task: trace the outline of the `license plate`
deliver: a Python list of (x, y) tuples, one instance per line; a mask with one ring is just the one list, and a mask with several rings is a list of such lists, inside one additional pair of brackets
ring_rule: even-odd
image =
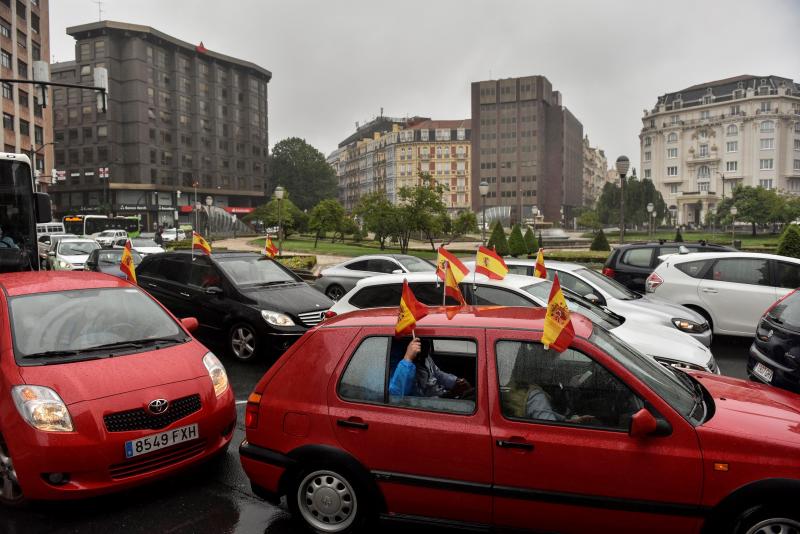
[(753, 369), (754, 374), (769, 384), (772, 380), (774, 371), (761, 363), (756, 363)]
[(180, 443), (193, 440), (199, 438), (198, 424), (193, 424), (164, 432), (125, 442), (125, 454), (126, 458), (131, 458), (140, 455), (145, 454), (176, 445)]

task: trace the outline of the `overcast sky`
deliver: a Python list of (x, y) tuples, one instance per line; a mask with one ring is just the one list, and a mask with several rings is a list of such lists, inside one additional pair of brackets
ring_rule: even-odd
[[(190, 43), (203, 42), (208, 49), (257, 63), (274, 73), (269, 87), (270, 145), (290, 136), (302, 137), (327, 155), (354, 130), (354, 123), (367, 121), (380, 113), (398, 117), (418, 115), (441, 119), (470, 118), (470, 82), (535, 74), (545, 75), (563, 96), (563, 103), (579, 118), (592, 144), (605, 150), (611, 164), (623, 152), (638, 166), (642, 109), (652, 109), (659, 95), (704, 82), (742, 74), (785, 76), (800, 82), (800, 0), (731, 1), (555, 0), (433, 0), (394, 2), (370, 0), (227, 0), (107, 0), (102, 3), (104, 19), (147, 25)], [(65, 33), (67, 27), (98, 20), (97, 4), (91, 0), (50, 0), (51, 53), (57, 62), (74, 59), (74, 40)]]

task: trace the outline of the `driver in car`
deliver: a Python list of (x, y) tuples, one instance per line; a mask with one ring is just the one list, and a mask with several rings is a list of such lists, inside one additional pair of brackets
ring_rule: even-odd
[(443, 397), (457, 397), (472, 389), (468, 381), (441, 370), (422, 348), (420, 338), (414, 338), (408, 345), (403, 358), (396, 367), (389, 384), (389, 391), (391, 395), (404, 396)]

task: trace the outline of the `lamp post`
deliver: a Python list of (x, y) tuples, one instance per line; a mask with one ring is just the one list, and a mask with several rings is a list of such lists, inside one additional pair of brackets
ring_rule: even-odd
[(652, 239), (654, 234), (653, 222), (654, 212), (654, 204), (651, 202), (647, 204), (646, 208), (649, 215), (650, 228), (649, 231), (650, 238)]
[[(536, 205), (535, 204), (532, 208), (532, 214), (534, 221), (534, 227), (533, 229), (534, 235), (536, 234), (538, 217), (540, 216), (540, 211)], [(541, 234), (541, 229), (539, 229), (539, 232), (538, 243), (541, 248), (542, 239)]]
[(616, 163), (616, 169), (620, 178), (621, 193), (620, 200), (620, 227), (619, 232), (620, 240), (620, 244), (624, 243), (625, 223), (625, 178), (630, 165), (630, 162), (627, 156), (622, 155), (617, 158)]
[(176, 190), (176, 196), (174, 216), (174, 227), (177, 229), (179, 226), (179, 201), (181, 197), (182, 192), (180, 190)]
[(711, 207), (708, 211), (710, 216), (712, 229), (712, 241), (714, 240), (715, 228), (716, 209), (715, 207)]
[(197, 232), (199, 230), (198, 213), (200, 206), (197, 199), (197, 193), (198, 181), (193, 181), (192, 185), (194, 193), (194, 210), (195, 218), (193, 231)]
[(735, 218), (738, 212), (738, 210), (736, 206), (735, 205), (730, 208), (730, 212), (732, 216), (732, 245), (735, 245)]
[(282, 226), (283, 222), (282, 217), (282, 201), (284, 197), (285, 190), (282, 186), (278, 186), (275, 190), (275, 197), (279, 202), (278, 208), (279, 214), (279, 229), (278, 233), (279, 241), (279, 251), (278, 256), (282, 256), (282, 250), (283, 230)]
[(489, 189), (489, 184), (485, 181), (481, 181), (479, 185), (479, 191), (481, 196), (482, 204), (482, 243), (485, 247), (486, 243), (486, 237), (485, 235), (486, 231), (485, 208), (485, 198), (488, 193)]
[(205, 198), (205, 203), (207, 207), (206, 214), (207, 212), (206, 227), (206, 236), (211, 240), (211, 207), (213, 203), (213, 199), (210, 195)]

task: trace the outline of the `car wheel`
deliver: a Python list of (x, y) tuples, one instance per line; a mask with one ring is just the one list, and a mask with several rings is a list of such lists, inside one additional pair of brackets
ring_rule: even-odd
[(232, 356), (241, 361), (250, 361), (257, 353), (258, 346), (254, 329), (249, 325), (245, 323), (238, 323), (231, 328), (229, 335), (229, 348)]
[(334, 467), (305, 470), (296, 477), (296, 483), (287, 496), (287, 502), (294, 518), (299, 520), (314, 533), (337, 534), (355, 532), (364, 527), (367, 515), (366, 503), (362, 501), (365, 494), (359, 490), (359, 486), (347, 471)]
[(326, 289), (325, 294), (327, 297), (334, 301), (337, 301), (343, 297), (346, 293), (343, 287), (337, 284), (332, 284)]
[(2, 436), (0, 436), (0, 503), (6, 505), (15, 506), (21, 504), (24, 500), (24, 496), (20, 487), (10, 454), (6, 444)]
[(788, 506), (758, 506), (745, 511), (737, 520), (733, 531), (737, 534), (796, 534), (800, 533), (800, 512)]

